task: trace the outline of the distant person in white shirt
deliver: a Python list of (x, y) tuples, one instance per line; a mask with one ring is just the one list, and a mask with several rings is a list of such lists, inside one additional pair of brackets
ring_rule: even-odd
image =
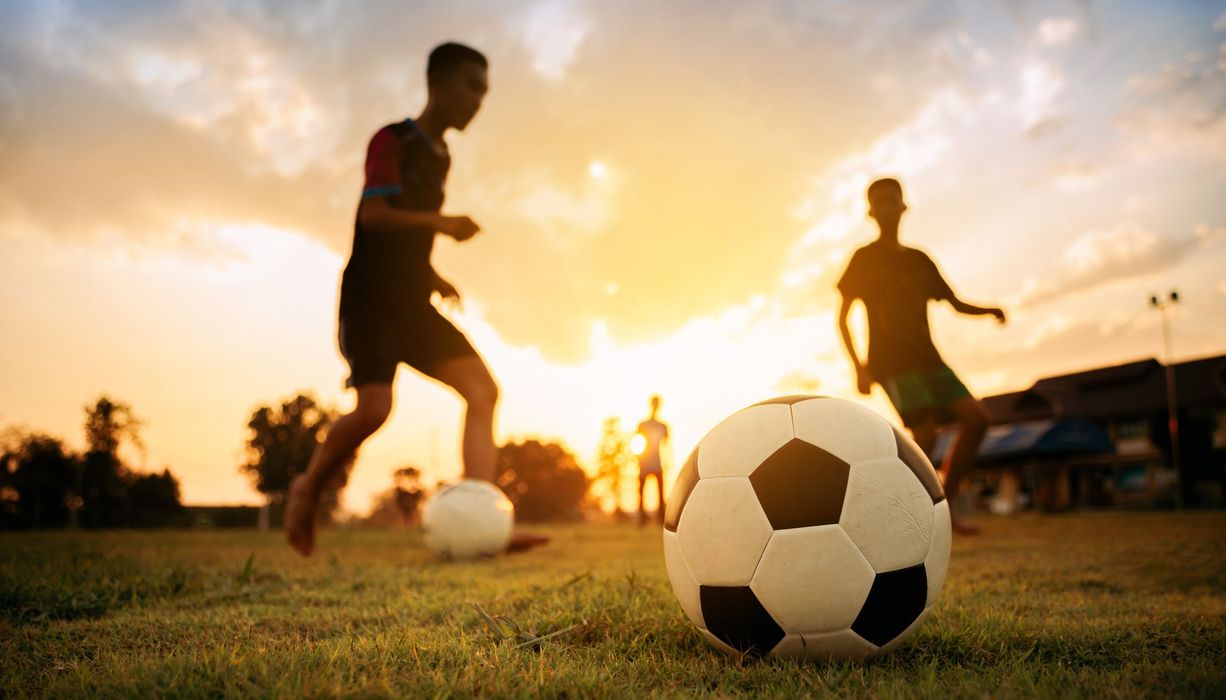
[(663, 478), (663, 462), (662, 455), (664, 446), (669, 438), (669, 427), (657, 418), (662, 399), (656, 394), (650, 399), (651, 412), (649, 417), (639, 424), (633, 442), (634, 452), (638, 455), (639, 469), (638, 494), (640, 527), (646, 523), (646, 512), (644, 508), (644, 490), (648, 478), (655, 477), (658, 495), (656, 515), (660, 523), (663, 523), (665, 504)]

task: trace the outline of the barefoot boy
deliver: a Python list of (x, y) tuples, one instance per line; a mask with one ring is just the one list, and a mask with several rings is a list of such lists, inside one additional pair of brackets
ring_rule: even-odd
[[(854, 364), (859, 392), (869, 394), (874, 381), (882, 385), (919, 447), (930, 455), (938, 426), (957, 423), (957, 434), (940, 470), (947, 495), (952, 501), (964, 476), (968, 473), (986, 429), (987, 421), (978, 402), (939, 355), (931, 339), (927, 313), (928, 300), (946, 300), (957, 312), (970, 315), (992, 315), (1002, 324), (1006, 316), (1000, 308), (976, 306), (959, 300), (925, 252), (899, 244), (898, 235), (900, 218), (907, 209), (900, 184), (896, 179), (879, 179), (868, 187), (869, 215), (878, 223), (880, 238), (855, 252), (837, 286), (842, 295), (839, 325), (844, 345)], [(862, 364), (854, 346), (847, 323), (848, 312), (855, 299), (862, 299), (867, 311), (869, 343), (867, 361)], [(960, 521), (951, 508), (953, 530), (965, 534), (974, 534), (978, 529)]]
[[(458, 291), (431, 267), (430, 256), (436, 233), (464, 242), (481, 230), (470, 217), (440, 214), (450, 159), (444, 136), (449, 129), (463, 130), (477, 113), (488, 90), (487, 60), (479, 51), (450, 42), (432, 50), (427, 65), (428, 101), (420, 116), (383, 127), (371, 139), (366, 157), (364, 189), (357, 212), (352, 253), (342, 277), (339, 310), (339, 344), (351, 370), (347, 384), (357, 392), (356, 408), (333, 424), (305, 472), (291, 483), (286, 519), (288, 541), (300, 554), (311, 555), (315, 540), (315, 518), (323, 486), (337, 477), (338, 472), (359, 446), (384, 423), (392, 407), (393, 380), (400, 362), (453, 388), (466, 403), (462, 450), (465, 477), (493, 481), (496, 453), (492, 434), (498, 388), (488, 369), (464, 335), (434, 308), (430, 299), (436, 291), (443, 301), (459, 301)], [(521, 535), (512, 541), (512, 549), (538, 541)]]

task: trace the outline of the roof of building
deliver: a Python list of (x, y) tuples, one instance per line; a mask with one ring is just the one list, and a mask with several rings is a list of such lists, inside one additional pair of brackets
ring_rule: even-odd
[[(1029, 389), (985, 397), (981, 402), (991, 422), (997, 424), (1056, 418), (1103, 419), (1113, 417), (1146, 415), (1166, 410), (1166, 368), (1154, 358), (1039, 379)], [(1173, 366), (1178, 406), (1226, 406), (1226, 354), (1179, 363)]]

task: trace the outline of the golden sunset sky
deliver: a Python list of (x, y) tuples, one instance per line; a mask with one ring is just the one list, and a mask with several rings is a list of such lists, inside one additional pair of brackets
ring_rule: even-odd
[[(488, 361), (502, 388), (499, 437), (555, 437), (590, 464), (604, 417), (619, 416), (628, 430), (645, 416), (649, 395), (662, 393), (678, 462), (723, 415), (771, 395), (814, 392), (860, 400), (896, 420), (882, 392), (859, 398), (836, 332), (834, 283), (853, 250), (875, 235), (864, 215), (863, 187), (880, 174), (901, 177), (911, 206), (901, 240), (929, 251), (962, 298), (1006, 306), (1008, 327), (933, 307), (934, 336), (945, 357), (977, 395), (1020, 389), (1042, 375), (1161, 355), (1159, 316), (1146, 305), (1150, 293), (1178, 289), (1184, 299), (1171, 316), (1176, 359), (1226, 351), (1226, 2), (821, 1), (535, 2), (5, 2), (0, 9), (0, 424), (51, 432), (80, 448), (83, 406), (105, 392), (147, 420), (141, 469), (172, 468), (189, 503), (257, 502), (259, 496), (239, 472), (247, 418), (255, 407), (305, 390), (344, 410), (353, 405), (335, 338), (338, 280), (348, 252), (366, 142), (379, 126), (417, 114), (424, 102), (424, 56), (444, 39), (471, 43), (490, 57), (491, 93), (468, 132), (450, 136), (453, 158), (445, 212), (472, 215), (485, 231), (470, 243), (437, 242), (434, 264), (466, 297), (455, 319)], [(345, 501), (360, 513), (401, 464), (419, 464), (430, 481), (458, 475), (459, 401), (406, 369), (399, 374), (393, 417), (363, 450)]]

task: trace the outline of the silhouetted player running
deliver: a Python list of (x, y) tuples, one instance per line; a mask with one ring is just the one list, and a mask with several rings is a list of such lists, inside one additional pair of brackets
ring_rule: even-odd
[[(323, 486), (336, 480), (342, 467), (360, 445), (384, 423), (391, 409), (394, 376), (401, 361), (456, 390), (466, 403), (462, 453), (465, 477), (493, 481), (497, 448), (493, 441), (493, 421), (498, 388), (484, 363), (464, 335), (434, 308), (430, 299), (436, 291), (443, 302), (459, 302), (459, 292), (432, 268), (430, 258), (436, 232), (466, 242), (481, 230), (470, 217), (441, 215), (450, 157), (443, 135), (450, 129), (463, 130), (477, 113), (488, 90), (488, 62), (480, 52), (451, 42), (436, 47), (429, 56), (427, 69), (428, 101), (420, 116), (383, 127), (370, 139), (365, 166), (365, 182), (356, 217), (352, 254), (342, 276), (339, 310), (339, 344), (351, 370), (347, 385), (357, 390), (356, 408), (333, 424), (305, 472), (291, 483), (286, 519), (287, 536), (292, 546), (305, 556), (312, 552), (315, 539), (315, 518)], [(512, 541), (512, 549), (539, 543), (544, 539), (518, 534)]]
[(644, 494), (645, 486), (649, 478), (655, 478), (658, 496), (657, 503), (657, 518), (663, 523), (665, 507), (662, 450), (669, 437), (668, 426), (657, 418), (661, 400), (658, 395), (650, 399), (651, 412), (649, 417), (638, 425), (636, 435), (641, 436), (643, 441), (643, 449), (638, 455), (639, 468), (638, 487), (639, 519), (640, 526), (646, 522), (646, 512), (644, 506)]
[[(878, 240), (855, 251), (837, 286), (842, 295), (839, 325), (845, 347), (855, 365), (859, 392), (869, 394), (874, 381), (882, 385), (919, 447), (931, 455), (938, 426), (956, 422), (958, 431), (951, 448), (946, 452), (941, 473), (947, 495), (952, 501), (964, 476), (969, 472), (988, 423), (978, 402), (939, 355), (931, 339), (927, 310), (929, 300), (947, 300), (957, 312), (970, 315), (992, 315), (1002, 324), (1006, 316), (1000, 308), (975, 306), (958, 299), (931, 259), (922, 251), (901, 245), (898, 239), (899, 220), (906, 208), (900, 183), (893, 179), (879, 179), (868, 187), (869, 216), (875, 219), (881, 232)], [(869, 345), (867, 363), (860, 362), (846, 321), (850, 306), (857, 299), (863, 300), (868, 316)], [(978, 528), (960, 522), (951, 508), (953, 530), (965, 534), (974, 534)]]

